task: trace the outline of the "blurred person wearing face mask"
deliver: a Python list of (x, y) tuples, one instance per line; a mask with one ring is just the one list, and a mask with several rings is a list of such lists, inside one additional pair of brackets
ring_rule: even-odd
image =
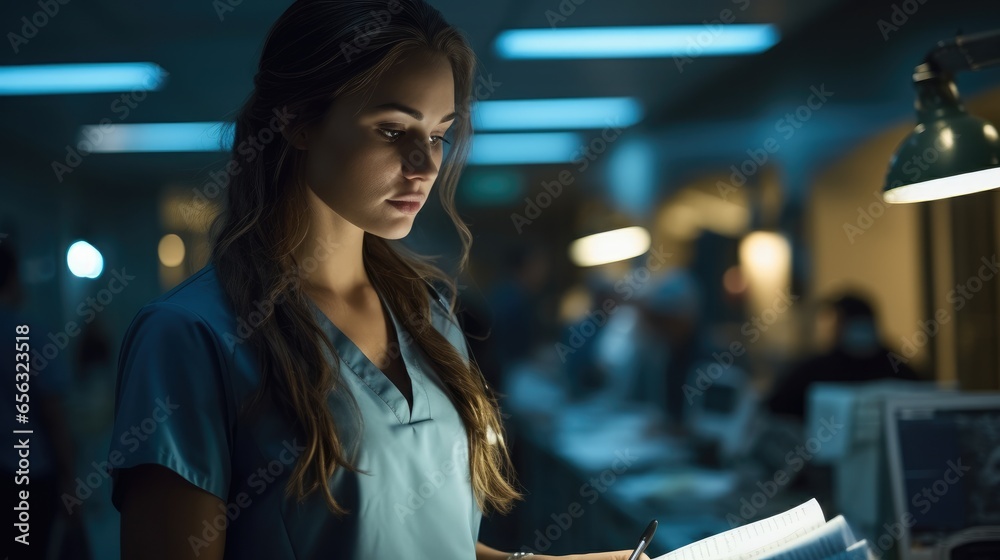
[(766, 404), (771, 413), (796, 417), (801, 420), (805, 414), (805, 402), (808, 389), (813, 383), (826, 382), (861, 382), (882, 379), (918, 380), (920, 376), (905, 363), (890, 361), (889, 356), (894, 351), (883, 343), (879, 334), (876, 315), (871, 305), (864, 297), (857, 294), (844, 294), (837, 298), (826, 301), (821, 312), (820, 320), (829, 325), (832, 332), (832, 346), (825, 352), (808, 358), (792, 366), (786, 375), (778, 380)]

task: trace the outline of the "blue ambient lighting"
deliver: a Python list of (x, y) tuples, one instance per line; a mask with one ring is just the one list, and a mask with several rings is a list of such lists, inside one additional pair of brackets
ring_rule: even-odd
[(628, 58), (686, 56), (753, 54), (765, 51), (780, 41), (780, 34), (773, 24), (723, 24), (717, 25), (694, 25), (564, 28), (512, 29), (501, 32), (495, 41), (495, 49), (500, 58), (513, 59)]
[(128, 152), (190, 152), (221, 151), (229, 148), (231, 141), (220, 142), (219, 134), (226, 122), (202, 122), (152, 123), (130, 124), (88, 125), (81, 128), (79, 142), (88, 141), (92, 147), (88, 151), (105, 153)]
[(119, 91), (154, 91), (159, 89), (164, 82), (167, 72), (154, 63), (132, 62), (134, 63), (97, 63), (0, 66), (0, 95), (36, 95), (85, 93)]
[(520, 133), (474, 134), (472, 147), (468, 160), (469, 165), (537, 164), (542, 163), (567, 163), (573, 160), (573, 153), (581, 148), (582, 144), (579, 135), (569, 132), (549, 132), (545, 133)]
[(603, 98), (579, 98), (500, 100), (478, 102), (473, 108), (473, 126), (478, 131), (568, 129), (599, 129), (607, 126), (622, 127), (632, 126), (643, 118), (643, 109), (636, 99), (628, 97), (605, 97)]

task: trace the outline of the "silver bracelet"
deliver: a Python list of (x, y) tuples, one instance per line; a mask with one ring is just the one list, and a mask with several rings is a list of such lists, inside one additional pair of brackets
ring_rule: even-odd
[(527, 557), (534, 556), (534, 554), (530, 552), (514, 552), (507, 557), (506, 560), (514, 560)]

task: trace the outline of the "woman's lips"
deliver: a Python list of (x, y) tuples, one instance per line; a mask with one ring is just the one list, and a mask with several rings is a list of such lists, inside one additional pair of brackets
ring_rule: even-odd
[(388, 203), (400, 211), (406, 214), (416, 214), (420, 209), (423, 203), (415, 201), (397, 201), (389, 200)]

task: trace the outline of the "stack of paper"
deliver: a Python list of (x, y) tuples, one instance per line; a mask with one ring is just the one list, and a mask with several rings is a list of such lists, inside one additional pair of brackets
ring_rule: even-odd
[(712, 536), (656, 558), (652, 560), (870, 560), (874, 558), (865, 540), (857, 541), (844, 518), (840, 515), (827, 522), (817, 501), (812, 499), (807, 502), (783, 513)]

